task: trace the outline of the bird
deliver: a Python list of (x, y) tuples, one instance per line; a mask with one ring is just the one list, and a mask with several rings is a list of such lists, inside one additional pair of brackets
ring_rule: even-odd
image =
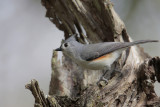
[(64, 54), (71, 59), (78, 65), (85, 69), (96, 70), (102, 70), (104, 69), (109, 70), (111, 69), (111, 65), (118, 59), (123, 51), (130, 47), (134, 45), (146, 43), (151, 42), (158, 42), (158, 40), (141, 40), (130, 42), (106, 42), (90, 44), (83, 44), (79, 42), (76, 39), (76, 35), (78, 34), (74, 34), (71, 36), (63, 42), (59, 48), (55, 49), (55, 51), (62, 51), (63, 53)]

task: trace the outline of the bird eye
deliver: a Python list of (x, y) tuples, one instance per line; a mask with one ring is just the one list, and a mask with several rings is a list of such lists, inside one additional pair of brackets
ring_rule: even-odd
[(65, 42), (64, 47), (68, 47), (68, 43), (66, 43)]

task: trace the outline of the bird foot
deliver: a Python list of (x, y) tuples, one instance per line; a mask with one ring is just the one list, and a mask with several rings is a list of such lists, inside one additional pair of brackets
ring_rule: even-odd
[(100, 79), (97, 83), (98, 86), (103, 87), (108, 84), (108, 79), (107, 79), (103, 77), (103, 78)]
[(105, 76), (107, 72), (106, 70), (103, 75), (102, 75), (100, 79), (97, 83), (98, 86), (102, 86), (102, 87), (108, 84), (108, 80), (109, 79), (105, 78)]

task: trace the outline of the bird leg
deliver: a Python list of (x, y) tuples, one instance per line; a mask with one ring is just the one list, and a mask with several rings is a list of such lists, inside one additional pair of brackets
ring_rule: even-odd
[[(100, 77), (99, 81), (97, 82), (97, 85), (102, 85), (100, 84), (101, 81), (104, 81), (105, 82), (105, 84), (108, 84), (108, 79), (110, 79), (110, 72), (108, 72), (109, 70), (105, 70), (102, 76)], [(106, 76), (108, 77), (106, 78)], [(109, 78), (107, 79), (107, 78)], [(107, 75), (106, 75), (107, 74)]]

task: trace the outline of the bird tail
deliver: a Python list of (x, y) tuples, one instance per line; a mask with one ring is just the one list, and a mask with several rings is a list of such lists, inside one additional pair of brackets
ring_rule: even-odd
[(130, 46), (140, 44), (142, 44), (150, 42), (160, 42), (157, 40), (137, 40), (139, 41), (130, 42)]
[(129, 42), (125, 42), (120, 45), (119, 44), (116, 44), (120, 46), (115, 47), (117, 48), (112, 49), (112, 51), (114, 51), (120, 49), (124, 49), (134, 45), (142, 44), (150, 42), (158, 42), (158, 40), (137, 40), (139, 41)]

